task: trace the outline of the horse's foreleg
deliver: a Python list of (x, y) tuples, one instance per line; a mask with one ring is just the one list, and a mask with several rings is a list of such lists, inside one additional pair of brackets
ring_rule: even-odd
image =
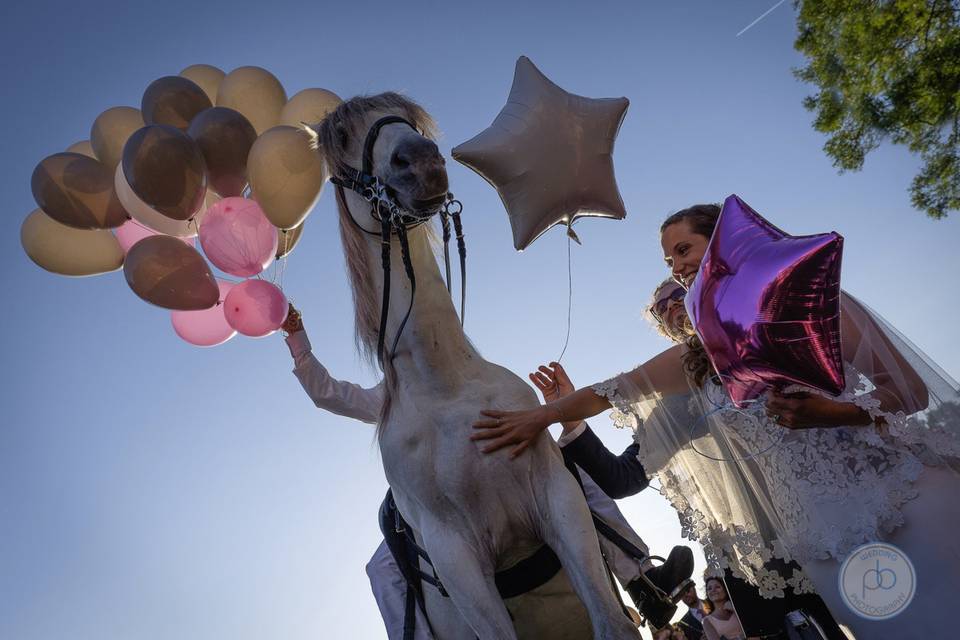
[(543, 496), (550, 512), (543, 515), (543, 536), (548, 545), (554, 550), (567, 572), (574, 589), (588, 610), (593, 628), (595, 640), (637, 640), (640, 636), (635, 625), (627, 618), (618, 601), (603, 563), (596, 531), (581, 491), (574, 477), (564, 467), (558, 467), (543, 487), (547, 494)]
[(469, 544), (458, 534), (450, 531), (444, 527), (438, 525), (423, 532), (425, 546), (444, 587), (463, 618), (480, 640), (516, 640), (517, 636), (512, 621), (495, 585), (493, 562), (485, 563), (477, 556), (479, 550)]

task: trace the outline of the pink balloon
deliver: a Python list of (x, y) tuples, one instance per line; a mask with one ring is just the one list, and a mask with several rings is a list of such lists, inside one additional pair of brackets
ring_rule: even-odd
[(247, 277), (259, 274), (274, 260), (278, 245), (278, 232), (266, 217), (256, 200), (230, 196), (215, 203), (209, 207), (200, 226), (200, 241), (204, 251), (211, 262), (225, 272), (236, 276)]
[(219, 301), (217, 305), (208, 309), (193, 311), (171, 311), (171, 321), (175, 332), (185, 341), (195, 346), (206, 347), (214, 346), (224, 343), (237, 334), (236, 330), (227, 323), (224, 312), (224, 301), (229, 292), (234, 288), (234, 284), (225, 280), (217, 279), (219, 290)]
[[(149, 228), (133, 219), (132, 219), (127, 221), (119, 227), (114, 230), (115, 235), (125, 255), (132, 246), (142, 239), (154, 235), (166, 235)], [(194, 238), (177, 237), (191, 247), (196, 247)]]
[(286, 318), (288, 311), (288, 303), (286, 297), (279, 288), (269, 282), (257, 279), (249, 279), (233, 287), (224, 301), (224, 313), (227, 323), (240, 333), (252, 337), (263, 337), (279, 329)]
[(799, 384), (838, 395), (845, 387), (840, 328), (840, 278), (843, 238), (835, 232), (803, 236), (790, 236), (767, 221), (734, 194), (727, 198), (696, 277), (685, 297), (685, 306), (708, 355), (732, 401), (738, 408), (769, 390)]

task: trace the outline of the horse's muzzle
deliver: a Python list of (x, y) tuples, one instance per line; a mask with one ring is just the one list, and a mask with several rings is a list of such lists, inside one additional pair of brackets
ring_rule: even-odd
[(396, 195), (398, 201), (404, 208), (417, 213), (434, 211), (440, 208), (445, 201), (449, 186), (444, 160), (436, 144), (430, 140), (417, 135), (409, 135), (398, 143), (391, 154), (389, 175), (386, 179), (386, 183)]

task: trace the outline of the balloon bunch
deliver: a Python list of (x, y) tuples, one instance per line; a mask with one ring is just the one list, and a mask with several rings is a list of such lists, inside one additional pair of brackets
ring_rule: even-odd
[[(325, 89), (305, 89), (289, 100), (278, 78), (260, 67), (244, 66), (227, 73), (202, 63), (150, 83), (142, 97), (140, 109), (123, 106), (106, 109), (93, 123), (89, 139), (43, 159), (34, 170), (30, 185), (39, 208), (27, 216), (21, 228), (21, 243), (28, 256), (43, 269), (65, 276), (88, 276), (122, 270), (129, 286), (141, 299), (170, 311), (173, 329), (184, 340), (197, 346), (217, 346), (239, 333), (253, 337), (266, 336), (281, 327), (289, 307), (281, 289), (259, 275), (276, 260), (286, 258), (302, 234), (304, 220), (319, 199), (326, 171), (300, 124), (318, 122), (342, 101)], [(214, 276), (210, 263), (226, 274), (246, 279), (240, 282)]]

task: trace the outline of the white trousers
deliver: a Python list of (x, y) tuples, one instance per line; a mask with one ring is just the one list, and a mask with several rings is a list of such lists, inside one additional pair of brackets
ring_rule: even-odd
[[(366, 572), (370, 580), (372, 590), (386, 628), (389, 640), (402, 640), (406, 597), (406, 583), (386, 543), (382, 542), (366, 566)], [(648, 547), (630, 526), (614, 501), (605, 494), (586, 473), (580, 470), (588, 507), (621, 535), (644, 552), (648, 554)], [(642, 564), (636, 559), (629, 556), (601, 536), (600, 543), (615, 575), (620, 583), (625, 586), (639, 576)], [(418, 606), (416, 612), (415, 640), (434, 640)], [(428, 589), (433, 587), (424, 585)]]

